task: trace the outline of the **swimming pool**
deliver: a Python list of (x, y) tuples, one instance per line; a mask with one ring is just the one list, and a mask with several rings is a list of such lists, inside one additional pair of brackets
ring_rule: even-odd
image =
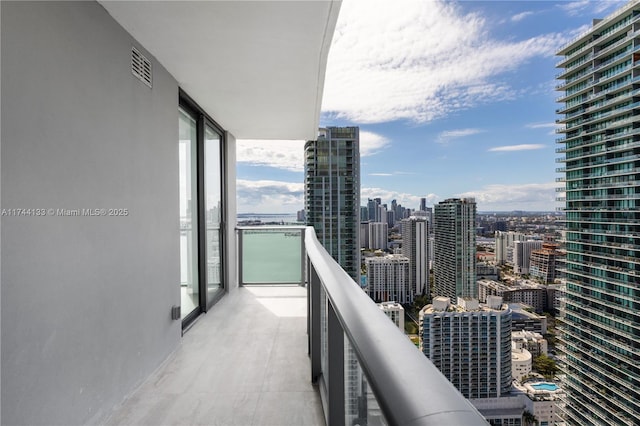
[(549, 383), (543, 382), (541, 383), (532, 384), (530, 385), (533, 389), (537, 390), (546, 391), (554, 391), (558, 390), (558, 386), (553, 383)]

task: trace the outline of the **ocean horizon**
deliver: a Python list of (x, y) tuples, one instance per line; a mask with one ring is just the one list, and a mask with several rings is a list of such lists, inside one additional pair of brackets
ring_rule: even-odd
[(247, 222), (245, 221), (268, 223), (275, 222), (287, 224), (298, 224), (302, 223), (297, 220), (297, 213), (238, 213), (237, 218), (238, 222)]

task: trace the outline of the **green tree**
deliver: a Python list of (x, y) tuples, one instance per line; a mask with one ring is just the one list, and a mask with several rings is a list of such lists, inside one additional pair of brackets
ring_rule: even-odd
[(532, 368), (537, 372), (543, 375), (548, 380), (552, 379), (559, 370), (556, 365), (555, 361), (546, 355), (542, 354), (536, 357), (532, 361)]
[(535, 416), (534, 414), (527, 410), (525, 410), (522, 417), (522, 421), (524, 426), (536, 426), (539, 424), (538, 420)]
[(415, 297), (414, 302), (411, 308), (412, 314), (417, 318), (421, 309), (430, 303), (430, 297), (426, 294), (422, 295), (419, 295)]

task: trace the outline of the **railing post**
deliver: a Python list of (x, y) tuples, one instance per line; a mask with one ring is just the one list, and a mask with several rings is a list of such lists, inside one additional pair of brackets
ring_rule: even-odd
[(308, 259), (306, 255), (305, 240), (306, 233), (303, 227), (300, 231), (300, 247), (301, 253), (300, 257), (301, 261), (300, 282), (300, 286), (304, 286), (309, 282), (308, 278), (308, 274), (306, 266), (307, 266)]
[(311, 377), (312, 383), (316, 383), (321, 374), (321, 336), (320, 289), (321, 283), (316, 271), (311, 262), (308, 262), (307, 268), (309, 277), (308, 284), (308, 324), (309, 352), (311, 364)]
[(344, 333), (335, 310), (330, 300), (328, 300), (327, 307), (327, 327), (328, 377), (328, 424), (332, 426), (343, 426), (345, 423), (345, 385), (344, 362)]
[(237, 255), (238, 261), (238, 285), (239, 287), (243, 285), (243, 266), (244, 262), (243, 249), (243, 238), (244, 234), (242, 229), (236, 229), (238, 236), (237, 240), (238, 244), (237, 248), (238, 250), (238, 257)]

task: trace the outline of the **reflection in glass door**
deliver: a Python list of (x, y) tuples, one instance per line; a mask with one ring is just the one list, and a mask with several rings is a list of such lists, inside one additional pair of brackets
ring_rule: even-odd
[(205, 130), (204, 151), (205, 159), (204, 163), (205, 183), (206, 253), (206, 282), (207, 306), (211, 303), (219, 293), (221, 289), (222, 268), (221, 263), (221, 202), (222, 198), (221, 183), (221, 136), (211, 125), (205, 124)]
[(183, 319), (200, 307), (199, 296), (198, 249), (198, 235), (197, 150), (197, 128), (196, 121), (186, 112), (180, 108), (179, 113), (179, 182), (180, 240), (180, 281), (181, 303), (181, 315)]

